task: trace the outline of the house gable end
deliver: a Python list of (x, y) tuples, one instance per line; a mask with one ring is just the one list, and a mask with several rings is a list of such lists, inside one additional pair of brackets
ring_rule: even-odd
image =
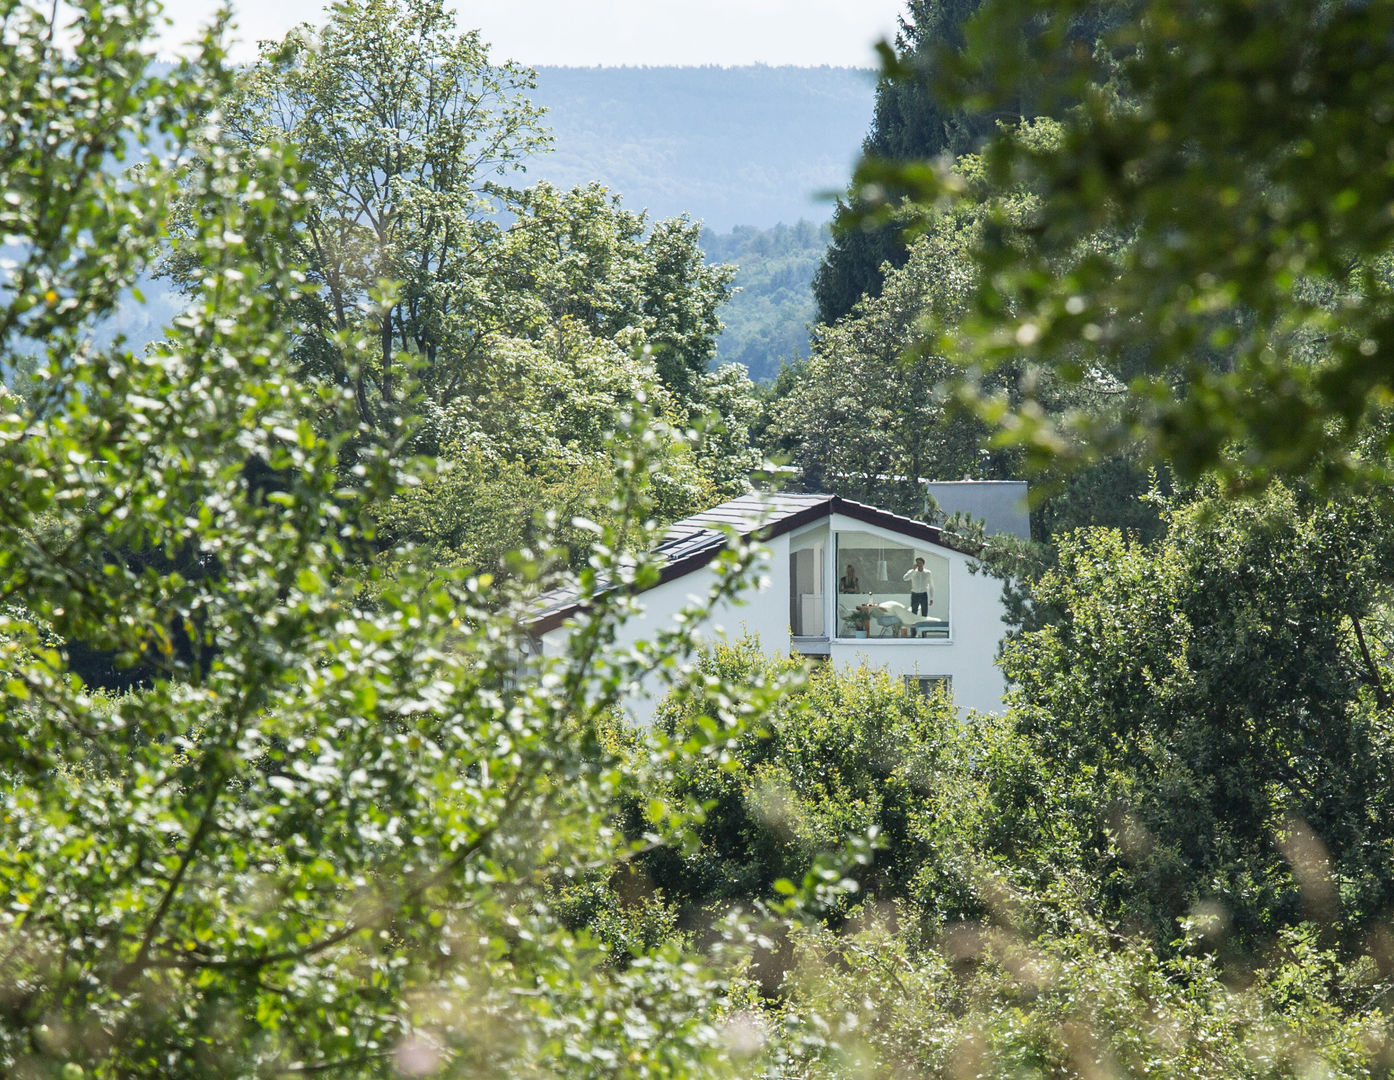
[[(728, 538), (722, 527), (734, 530), (737, 534), (763, 543), (836, 514), (963, 554), (977, 553), (950, 541), (939, 528), (834, 495), (756, 496), (741, 497), (674, 524), (653, 551), (667, 557), (655, 587), (675, 580), (707, 566), (727, 546)], [(528, 621), (529, 632), (535, 636), (548, 633), (585, 609), (585, 603), (558, 594), (553, 605)]]

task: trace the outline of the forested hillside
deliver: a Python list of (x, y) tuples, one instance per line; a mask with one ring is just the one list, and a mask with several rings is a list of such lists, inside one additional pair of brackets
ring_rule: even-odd
[(738, 269), (732, 283), (736, 291), (719, 312), (725, 328), (717, 339), (718, 362), (743, 364), (756, 382), (772, 379), (782, 362), (791, 362), (808, 354), (808, 329), (816, 314), (811, 289), (811, 281), (828, 242), (828, 230), (802, 220), (793, 226), (781, 224), (767, 230), (743, 225), (723, 234), (704, 229), (700, 242), (709, 262), (732, 265)]
[(627, 205), (659, 217), (688, 213), (715, 232), (746, 225), (766, 228), (801, 221), (825, 222), (833, 210), (828, 194), (843, 187), (869, 116), (874, 92), (874, 74), (857, 68), (745, 67), (539, 68), (535, 100), (546, 109), (555, 144), (551, 153), (529, 162), (529, 177), (547, 179), (565, 187), (597, 181), (624, 195)]

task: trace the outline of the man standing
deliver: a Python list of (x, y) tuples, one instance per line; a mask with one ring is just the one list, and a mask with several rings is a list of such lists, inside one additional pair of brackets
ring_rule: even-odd
[(903, 580), (908, 581), (910, 585), (910, 605), (912, 613), (928, 618), (929, 607), (933, 600), (933, 574), (925, 568), (925, 561), (923, 557), (917, 557), (913, 567), (905, 573)]

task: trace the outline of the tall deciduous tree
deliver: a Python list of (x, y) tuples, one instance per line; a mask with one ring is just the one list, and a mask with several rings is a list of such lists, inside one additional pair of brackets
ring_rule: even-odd
[[(402, 383), (396, 362), (400, 352), (418, 360), (418, 376), (430, 391), (447, 396), (481, 355), (489, 317), (504, 301), (489, 277), (489, 255), (497, 238), (496, 210), (516, 202), (507, 182), (526, 155), (546, 145), (538, 109), (525, 95), (534, 85), (532, 72), (512, 62), (494, 64), (477, 31), (460, 32), (443, 0), (347, 0), (332, 7), (324, 27), (302, 26), (266, 49), (224, 111), (228, 131), (240, 146), (256, 149), (279, 139), (296, 148), (316, 197), (296, 235), (295, 251), (320, 289), (297, 307), (296, 356), (309, 371), (352, 388), (362, 420), (373, 425), (392, 418)], [(370, 361), (349, 363), (337, 335), (362, 329), (372, 333), (377, 344)], [(380, 306), (373, 299), (389, 280), (398, 284), (392, 301)]]
[[(359, 433), (409, 431), (413, 450), (468, 465), (484, 460), (525, 467), (537, 491), (555, 487), (547, 477), (569, 463), (594, 471), (610, 460), (602, 436), (619, 422), (631, 399), (650, 390), (654, 412), (685, 428), (706, 413), (707, 370), (733, 270), (705, 265), (694, 225), (685, 218), (652, 223), (597, 185), (565, 192), (544, 183), (523, 191), (509, 186), (525, 157), (546, 147), (539, 110), (527, 100), (533, 74), (515, 64), (494, 65), (477, 32), (460, 33), (442, 0), (351, 0), (330, 9), (323, 28), (300, 27), (280, 43), (267, 46), (222, 112), (225, 152), (245, 156), (278, 139), (293, 146), (308, 174), (314, 200), (291, 238), (291, 254), (308, 266), (309, 289), (283, 315), (302, 374), (353, 396)], [(666, 512), (680, 516), (705, 498), (689, 452), (673, 445), (668, 472), (674, 478)], [(196, 285), (199, 262), (175, 246), (174, 272)], [(458, 523), (438, 519), (417, 536), (465, 535)], [(492, 542), (454, 548), (462, 556), (473, 548), (491, 563), (499, 553)], [(359, 333), (374, 339), (371, 355), (346, 344)], [(386, 516), (401, 524), (421, 517), (392, 509)], [(507, 546), (520, 546), (530, 538), (520, 531)], [(716, 484), (730, 487), (729, 467)], [(453, 498), (434, 508), (463, 507)]]
[(536, 337), (541, 327), (558, 327), (562, 319), (622, 348), (649, 348), (662, 384), (684, 405), (703, 405), (702, 379), (708, 372), (721, 326), (717, 311), (730, 295), (734, 267), (707, 265), (699, 243), (700, 225), (683, 216), (650, 223), (645, 213), (625, 210), (618, 197), (596, 183), (564, 192), (544, 182), (520, 193), (516, 219), (498, 245), (492, 261), (498, 271), (497, 287), (509, 298), (499, 323), (515, 336)]
[[(211, 154), (188, 179), (183, 245), (199, 268), (200, 293), (159, 346), (143, 357), (92, 344), (94, 325), (153, 258), (177, 180), (151, 141), (208, 146), (190, 127), (233, 87), (214, 39), (196, 61), (165, 74), (149, 65), (155, 6), (90, 4), (74, 13), (66, 38), (21, 0), (0, 0), (2, 230), (17, 259), (0, 292), (0, 366), (36, 344), (45, 352), (30, 398), (0, 397), (0, 1074), (16, 1078), (462, 1075), (702, 1076), (736, 1073), (713, 1006), (721, 987), (673, 945), (653, 948), (623, 973), (547, 912), (547, 879), (625, 856), (600, 815), (617, 775), (594, 730), (628, 678), (671, 659), (684, 635), (620, 656), (610, 650), (621, 591), (599, 601), (567, 659), (534, 674), (521, 670), (513, 625), (485, 577), (412, 574), (366, 584), (356, 546), (386, 494), (417, 479), (384, 456), (363, 452), (345, 469), (343, 425), (327, 438), (312, 421), (323, 409), (352, 404), (297, 377), (279, 321), (306, 284), (287, 237), (306, 234), (315, 179), (279, 141), (253, 155)], [(71, 639), (89, 640), (151, 667), (143, 686), (117, 698), (91, 691), (65, 670), (63, 647)], [(647, 472), (644, 432), (632, 429), (615, 467), (625, 480), (617, 524), (637, 529)], [(619, 561), (620, 534), (604, 530), (582, 592), (607, 579), (643, 587), (658, 579), (652, 564)], [(196, 577), (157, 557), (136, 566), (113, 551), (172, 551), (194, 548), (208, 571)], [(180, 633), (203, 645), (199, 664), (183, 665), (173, 644)], [(377, 340), (336, 340), (349, 369)], [(102, 171), (103, 158), (121, 154), (140, 167), (117, 179)]]
[[(594, 352), (651, 348), (660, 381), (695, 415), (720, 324), (715, 312), (730, 294), (731, 269), (707, 266), (697, 241), (698, 226), (684, 218), (650, 223), (597, 185), (564, 193), (544, 183), (526, 191), (510, 186), (527, 157), (546, 148), (540, 109), (528, 101), (534, 75), (515, 63), (494, 64), (477, 31), (460, 32), (442, 0), (352, 0), (332, 7), (323, 28), (301, 27), (266, 48), (222, 113), (236, 152), (249, 152), (278, 137), (294, 147), (309, 172), (316, 200), (295, 238), (295, 254), (307, 264), (315, 290), (286, 315), (295, 329), (296, 356), (306, 373), (352, 390), (361, 422), (378, 428), (491, 391), (498, 383), (494, 351), (503, 338), (545, 343), (583, 331), (596, 338)], [(369, 362), (348, 365), (339, 337), (349, 331), (371, 333), (377, 345)], [(197, 280), (197, 265), (176, 254), (179, 275)], [(381, 294), (386, 281), (395, 282), (391, 296)]]

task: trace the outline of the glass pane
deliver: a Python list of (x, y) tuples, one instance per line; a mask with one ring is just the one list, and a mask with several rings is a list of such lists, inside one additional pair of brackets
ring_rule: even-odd
[(822, 565), (824, 548), (821, 543), (816, 546), (790, 552), (790, 624), (792, 635), (797, 637), (806, 636), (816, 637), (825, 635), (824, 616), (824, 593), (822, 585), (823, 569)]
[(850, 531), (837, 534), (837, 636), (842, 637), (884, 637), (947, 638), (949, 631), (949, 560), (929, 549), (892, 541), (870, 533)]

